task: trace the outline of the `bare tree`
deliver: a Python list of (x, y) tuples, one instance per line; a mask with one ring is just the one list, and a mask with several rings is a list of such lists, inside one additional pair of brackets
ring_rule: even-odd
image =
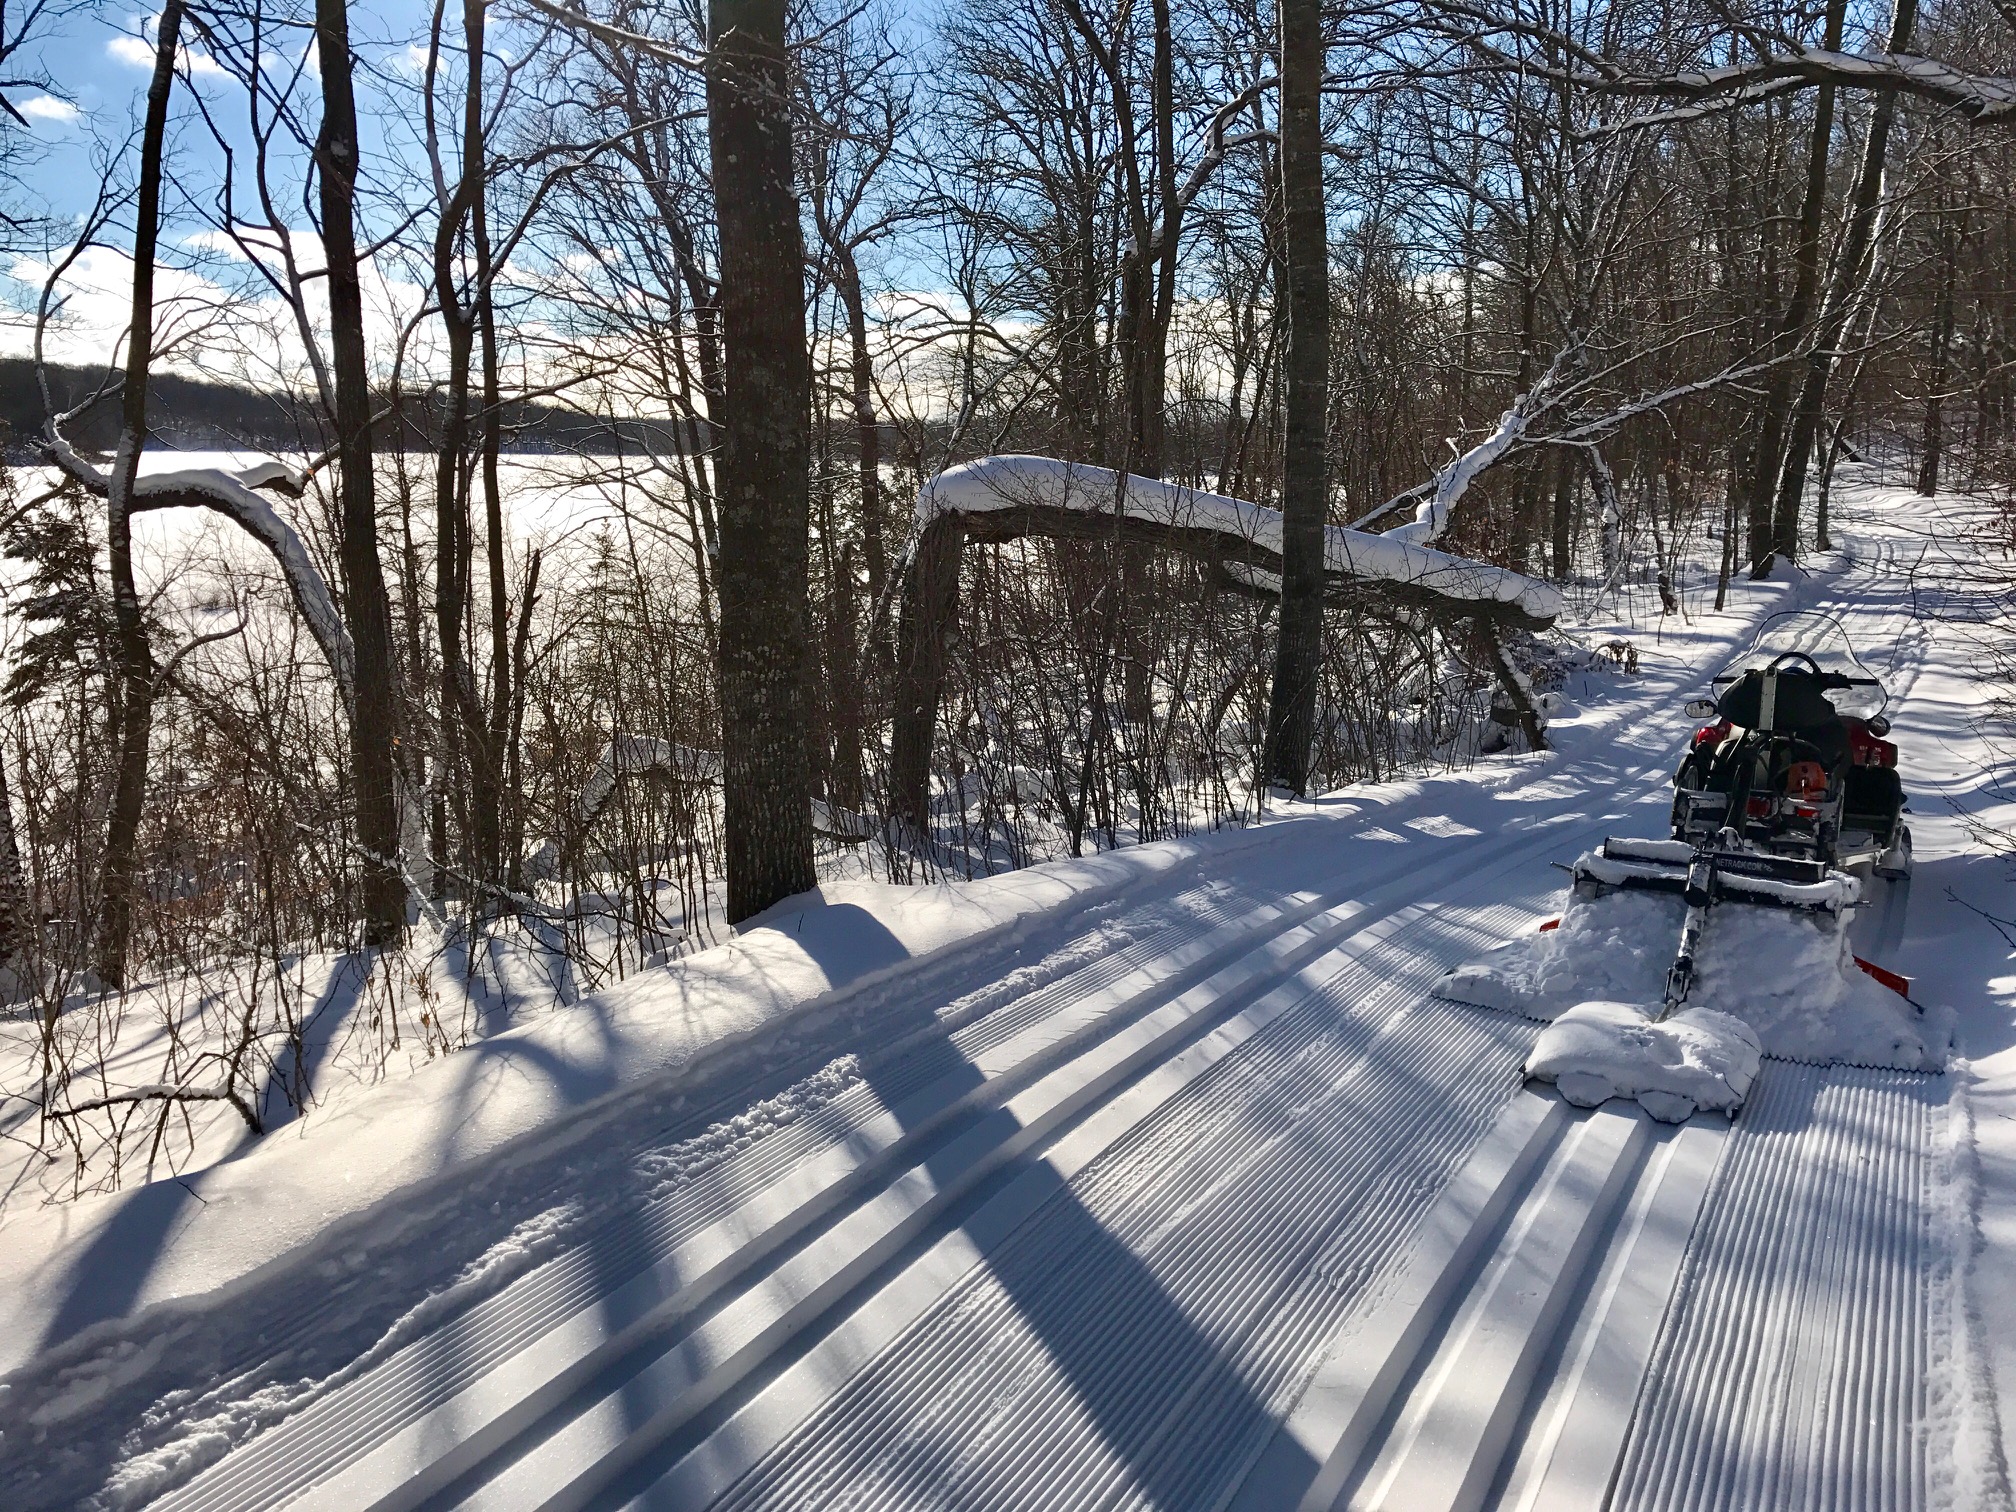
[(133, 278), (125, 364), (121, 387), (121, 428), (107, 488), (107, 543), (111, 592), (118, 633), (119, 669), (119, 757), (103, 862), (96, 962), (100, 979), (113, 986), (124, 984), (132, 919), (135, 851), (146, 788), (156, 671), (134, 574), (131, 531), (132, 503), (147, 432), (147, 386), (153, 352), (155, 266), (167, 122), (184, 10), (181, 0), (168, 0), (156, 24), (154, 67), (146, 99), (134, 209)]
[(1324, 59), (1321, 7), (1317, 0), (1281, 0), (1279, 55), (1281, 82), (1280, 167), (1283, 203), (1283, 261), (1286, 270), (1287, 348), (1284, 360), (1283, 563), (1280, 617), (1264, 765), (1265, 777), (1298, 796), (1307, 788), (1309, 752), (1314, 730), (1323, 603), (1324, 531), (1328, 513), (1326, 425), (1328, 413), (1329, 329), (1329, 262), (1323, 188), (1321, 94)]
[(389, 604), (380, 556), (374, 470), (373, 411), (356, 240), (356, 193), (361, 151), (354, 94), (347, 6), (340, 0), (315, 0), (316, 42), (323, 96), (323, 120), (316, 146), (322, 238), (329, 291), (333, 414), (341, 495), (341, 543), (346, 619), (355, 659), (355, 694), (351, 711), (351, 754), (363, 885), (362, 904), (367, 940), (386, 945), (400, 938), (405, 926), (406, 892), (399, 859), (398, 775), (395, 762), (398, 698)]
[(718, 574), (725, 817), (728, 843), (728, 919), (737, 922), (815, 884), (809, 766), (805, 742), (808, 542), (808, 447), (806, 405), (810, 379), (804, 308), (804, 255), (794, 168), (784, 0), (710, 0), (708, 105), (723, 284), (724, 398), (719, 465), (720, 548)]

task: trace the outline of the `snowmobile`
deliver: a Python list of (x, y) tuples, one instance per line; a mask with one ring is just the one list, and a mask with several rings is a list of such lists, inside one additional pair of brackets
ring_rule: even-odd
[[(1867, 871), (1898, 878), (1910, 871), (1910, 841), (1882, 685), (1855, 657), (1837, 620), (1811, 612), (1777, 615), (1687, 711), (1703, 721), (1676, 772), (1669, 834), (1658, 838), (1610, 837), (1575, 861), (1568, 909), (1534, 935), (1451, 971), (1433, 989), (1442, 998), (1549, 1020), (1527, 1060), (1527, 1075), (1553, 1084), (1568, 1103), (1591, 1108), (1615, 1096), (1633, 1096), (1652, 1118), (1679, 1123), (1703, 1108), (1735, 1116), (1760, 1069), (1766, 1023), (1790, 1036), (1796, 1054), (1806, 1004), (1885, 1026), (1893, 1056), (1916, 1046), (1909, 1060), (1925, 1060), (1926, 1043), (1882, 988), (1910, 1003), (1908, 980), (1854, 956), (1847, 928), (1850, 911), (1863, 902)], [(1617, 897), (1634, 889), (1676, 895), (1685, 903), (1660, 1002), (1650, 1001), (1660, 953), (1646, 953), (1645, 929), (1667, 929), (1672, 912)], [(1715, 925), (1724, 952), (1707, 973), (1711, 1003), (1688, 1003), (1716, 907), (1740, 905)], [(1595, 953), (1578, 968), (1576, 951)]]
[(1716, 697), (1689, 702), (1689, 714), (1714, 720), (1697, 731), (1673, 779), (1672, 838), (1697, 845), (1732, 828), (1749, 849), (1893, 877), (1909, 874), (1911, 836), (1902, 822), (1904, 798), (1884, 709), (1887, 699), (1881, 683), (1858, 661), (1837, 619), (1807, 610), (1772, 617), (1733, 669), (1713, 679)]
[(1576, 891), (1587, 897), (1615, 888), (1644, 888), (1680, 894), (1689, 905), (1664, 995), (1666, 1014), (1686, 1000), (1709, 908), (1722, 900), (1805, 911), (1838, 928), (1861, 890), (1851, 873), (1870, 871), (1890, 879), (1908, 876), (1911, 856), (1895, 745), (1889, 741), (1883, 685), (1857, 659), (1837, 619), (1806, 610), (1774, 616), (1730, 669), (1712, 680), (1713, 697), (1691, 700), (1686, 711), (1704, 721), (1675, 774), (1670, 839), (1644, 840), (1611, 837), (1575, 864)]

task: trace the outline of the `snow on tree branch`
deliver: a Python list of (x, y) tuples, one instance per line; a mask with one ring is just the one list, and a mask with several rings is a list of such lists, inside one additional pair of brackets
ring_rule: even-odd
[[(1972, 73), (1921, 55), (1883, 50), (1864, 52), (1808, 47), (1788, 39), (1756, 38), (1765, 56), (1716, 67), (1648, 73), (1630, 68), (1562, 31), (1524, 16), (1495, 12), (1462, 0), (1435, 0), (1447, 35), (1494, 65), (1607, 95), (1712, 100), (1733, 96), (1759, 99), (1779, 86), (1832, 85), (1848, 89), (1909, 94), (1951, 109), (1978, 124), (1996, 124), (2016, 117), (2016, 78)], [(1621, 123), (1622, 128), (1654, 123), (1655, 117)], [(1516, 39), (1502, 46), (1493, 38)]]
[[(1165, 210), (1161, 219), (1149, 236), (1146, 256), (1150, 259), (1160, 256), (1170, 225), (1183, 216), (1233, 148), (1274, 140), (1274, 132), (1258, 129), (1227, 138), (1227, 128), (1235, 118), (1262, 94), (1278, 85), (1278, 79), (1269, 77), (1252, 85), (1219, 107), (1214, 113), (1208, 128), (1206, 150), (1177, 191), (1173, 205)], [(1132, 237), (1125, 242), (1125, 250), (1134, 251)]]
[[(1146, 478), (1034, 456), (1012, 455), (984, 458), (949, 469), (927, 482), (916, 502), (917, 535), (943, 517), (958, 516), (974, 539), (1009, 539), (1025, 534), (1094, 535), (1117, 524), (1134, 527), (1126, 533), (1200, 555), (1210, 555), (1262, 574), (1279, 575), (1282, 528), (1280, 512), (1256, 504)], [(1561, 611), (1561, 596), (1553, 587), (1500, 567), (1447, 554), (1394, 534), (1379, 535), (1333, 526), (1326, 530), (1326, 564), (1333, 594), (1367, 591), (1406, 603), (1537, 626), (1550, 623)]]
[(624, 734), (612, 739), (576, 798), (575, 822), (584, 827), (593, 822), (607, 805), (625, 777), (657, 771), (678, 780), (700, 783), (718, 781), (723, 771), (721, 754), (697, 749), (656, 737)]
[(705, 69), (705, 60), (662, 40), (596, 20), (582, 10), (556, 3), (552, 0), (523, 0), (526, 5), (559, 25), (588, 35), (611, 46), (638, 51), (652, 57), (697, 72)]
[(1517, 397), (1491, 433), (1445, 467), (1437, 476), (1433, 493), (1418, 507), (1415, 519), (1378, 538), (1424, 545), (1441, 537), (1447, 530), (1453, 508), (1475, 479), (1500, 461), (1522, 440), (1534, 418), (1552, 406), (1570, 349), (1564, 348), (1530, 392)]
[(1755, 90), (1783, 81), (1910, 94), (1947, 107), (1979, 124), (1997, 124), (2016, 116), (2016, 80), (1971, 74), (1924, 56), (1884, 52), (1862, 53), (1811, 48), (1798, 48), (1757, 61), (1709, 69), (1683, 71), (1663, 76), (1620, 73), (1613, 76), (1583, 75), (1576, 80), (1593, 89), (1616, 94), (1663, 95), (1702, 99)]
[[(346, 707), (355, 707), (354, 650), (328, 585), (300, 536), (257, 490), (269, 487), (298, 496), (306, 484), (299, 471), (273, 460), (236, 473), (212, 468), (174, 470), (144, 475), (137, 480), (129, 506), (132, 514), (172, 508), (202, 508), (229, 518), (267, 549), (281, 570), (296, 605), (336, 679)], [(95, 496), (110, 498), (110, 478), (72, 447), (53, 424), (46, 431), (46, 449), (64, 473)]]

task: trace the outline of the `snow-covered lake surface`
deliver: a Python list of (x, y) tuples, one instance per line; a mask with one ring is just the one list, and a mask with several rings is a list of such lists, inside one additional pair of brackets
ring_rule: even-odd
[[(600, 528), (618, 528), (627, 517), (648, 529), (675, 530), (669, 507), (685, 495), (672, 470), (651, 468), (642, 459), (510, 452), (500, 458), (499, 479), (507, 530), (515, 545), (529, 543), (551, 547), (589, 538)], [(176, 509), (141, 515), (134, 526), (136, 548), (178, 566), (222, 553), (239, 562), (257, 562), (261, 556), (236, 527), (201, 509)], [(389, 508), (404, 491), (410, 496), (416, 534), (432, 537), (434, 462), (430, 455), (380, 456), (377, 471), (380, 504)], [(142, 477), (196, 469), (216, 469), (233, 473), (272, 462), (272, 455), (258, 452), (178, 451), (155, 448), (142, 453)], [(306, 537), (315, 538), (313, 513), (322, 507), (312, 496), (298, 501), (269, 494), (275, 509)], [(15, 472), (24, 497), (56, 481), (55, 469), (27, 467)], [(303, 465), (305, 457), (283, 458), (291, 466)]]
[[(1966, 505), (1859, 486), (1836, 498), (1846, 547), (1801, 579), (1738, 586), (1726, 614), (1573, 629), (1591, 643), (1629, 634), (1643, 671), (1579, 674), (1563, 692), (1553, 752), (1299, 804), (1259, 827), (925, 889), (847, 883), (778, 910), (734, 939), (349, 1091), (209, 1166), (109, 1196), (0, 1211), (10, 1285), (0, 1296), (0, 1477), (11, 1507), (882, 1506), (2006, 1508), (2001, 1426), (2016, 1403), (2016, 959), (2002, 930), (2009, 873), (1977, 827), (2016, 829), (2016, 802), (1976, 724)], [(1890, 687), (1918, 869), (1854, 920), (1855, 951), (1914, 980), (1913, 997), (1952, 1016), (1945, 1070), (1765, 1058), (1740, 1116), (1666, 1126), (1617, 1101), (1588, 1112), (1521, 1082), (1540, 1022), (1430, 996), (1443, 974), (1563, 913), (1564, 864), (1608, 833), (1659, 834), (1691, 696), (1770, 611), (1827, 607)], [(1813, 1004), (1791, 1003), (1784, 1033), (1827, 1031)], [(1952, 572), (1907, 571), (1932, 540)]]

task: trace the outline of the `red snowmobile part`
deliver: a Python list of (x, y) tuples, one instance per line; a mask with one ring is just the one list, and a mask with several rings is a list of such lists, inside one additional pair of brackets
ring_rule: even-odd
[(1851, 764), (1858, 766), (1896, 767), (1898, 751), (1896, 744), (1870, 734), (1862, 720), (1846, 719), (1844, 723), (1849, 739)]
[(1891, 971), (1856, 955), (1855, 963), (1861, 970), (1882, 985), (1910, 1001), (1912, 979)]

